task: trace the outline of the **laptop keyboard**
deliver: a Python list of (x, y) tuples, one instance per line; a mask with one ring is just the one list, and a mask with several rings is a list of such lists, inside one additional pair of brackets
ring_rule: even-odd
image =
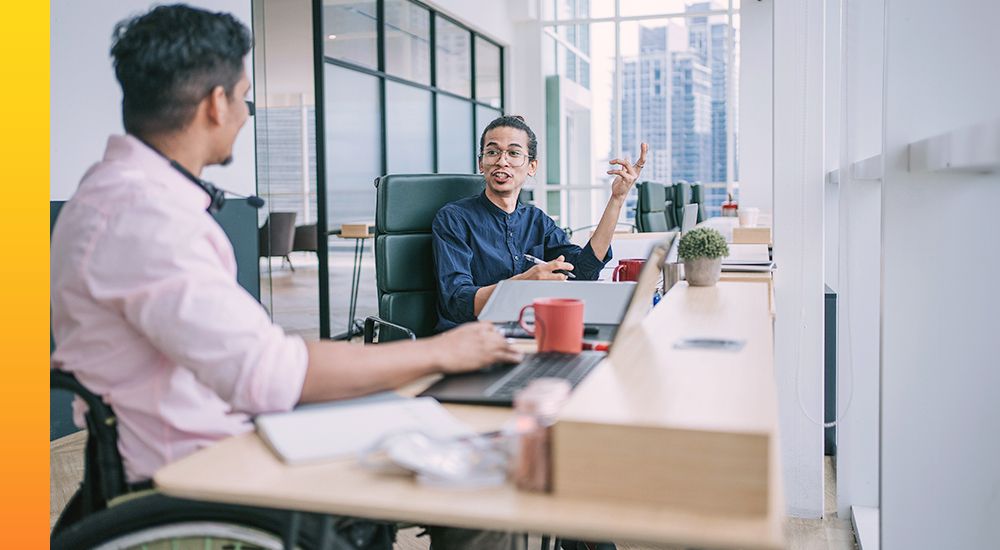
[(587, 353), (576, 355), (553, 353), (539, 353), (530, 356), (508, 374), (486, 389), (483, 393), (489, 397), (512, 400), (514, 393), (526, 386), (533, 380), (539, 378), (550, 377), (566, 379), (573, 388), (603, 359), (604, 355)]

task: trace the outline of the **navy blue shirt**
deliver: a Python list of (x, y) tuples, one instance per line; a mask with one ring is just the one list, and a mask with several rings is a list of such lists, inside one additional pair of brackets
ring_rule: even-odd
[(524, 257), (526, 253), (549, 262), (562, 254), (566, 262), (573, 263), (576, 280), (596, 280), (602, 268), (613, 257), (610, 247), (604, 259), (597, 259), (589, 242), (582, 248), (570, 242), (567, 236), (550, 217), (536, 207), (519, 203), (514, 212), (508, 214), (489, 200), (484, 193), (456, 201), (441, 208), (433, 220), (433, 245), (438, 287), (438, 331), (449, 329), (461, 323), (475, 320), (474, 297), (477, 290), (526, 271), (535, 265)]

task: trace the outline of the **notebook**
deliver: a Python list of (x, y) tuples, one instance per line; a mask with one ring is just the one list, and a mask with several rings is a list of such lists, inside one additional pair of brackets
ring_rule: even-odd
[(375, 401), (350, 405), (311, 408), (282, 413), (259, 414), (255, 420), (257, 432), (283, 462), (294, 465), (333, 459), (353, 457), (387, 435), (400, 432), (419, 431), (434, 439), (446, 439), (473, 435), (473, 430), (459, 421), (434, 399), (424, 398)]
[[(421, 394), (445, 402), (503, 406), (510, 406), (515, 393), (535, 379), (542, 377), (554, 377), (566, 379), (573, 388), (582, 381), (592, 369), (606, 357), (606, 352), (585, 351), (579, 354), (535, 353), (527, 355), (521, 363), (514, 365), (500, 364), (479, 371), (445, 376)], [(618, 320), (620, 326), (611, 347), (637, 325), (646, 314), (651, 306), (653, 293), (660, 276), (661, 267), (672, 245), (674, 234), (667, 239), (653, 247), (636, 284), (632, 288), (629, 304)], [(575, 282), (564, 282), (568, 286), (579, 284)]]

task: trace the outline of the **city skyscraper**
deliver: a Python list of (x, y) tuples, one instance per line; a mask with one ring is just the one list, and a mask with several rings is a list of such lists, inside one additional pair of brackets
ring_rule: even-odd
[[(642, 179), (671, 183), (683, 180), (692, 183), (725, 183), (728, 178), (727, 158), (731, 141), (727, 135), (728, 65), (728, 22), (705, 16), (688, 17), (684, 22), (672, 22), (656, 27), (639, 26), (639, 55), (623, 59), (621, 108), (622, 128), (621, 155), (636, 159), (640, 142), (646, 141), (650, 147)], [(705, 202), (709, 215), (717, 215), (727, 192), (724, 186), (705, 188)], [(703, 12), (712, 9), (711, 2), (689, 5), (688, 12)], [(615, 123), (615, 109), (611, 109), (612, 127)], [(612, 155), (618, 145), (612, 140)]]

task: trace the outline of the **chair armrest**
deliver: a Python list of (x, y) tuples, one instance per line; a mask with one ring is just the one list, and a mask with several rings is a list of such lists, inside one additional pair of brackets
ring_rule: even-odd
[(413, 331), (405, 327), (382, 319), (376, 316), (367, 316), (364, 322), (363, 339), (364, 344), (372, 344), (376, 342), (374, 340), (376, 329), (380, 330), (384, 326), (403, 333), (409, 340), (416, 340), (416, 336)]

